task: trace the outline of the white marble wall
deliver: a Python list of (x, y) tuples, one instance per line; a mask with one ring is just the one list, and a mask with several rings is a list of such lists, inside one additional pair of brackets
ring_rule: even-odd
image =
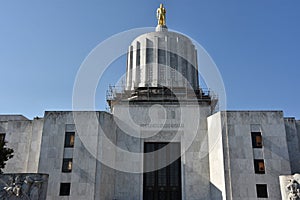
[(289, 154), (291, 169), (291, 173), (299, 173), (300, 171), (300, 126), (300, 122), (296, 120), (293, 118), (286, 118), (284, 119), (285, 125), (286, 135), (288, 146)]
[(29, 120), (22, 116), (8, 115), (4, 117), (0, 117), (0, 133), (5, 133), (5, 139), (8, 143), (6, 145), (14, 150), (14, 157), (8, 161), (4, 170), (5, 173), (36, 173), (38, 168), (38, 162), (40, 150), (41, 139), (43, 123), (43, 119), (39, 118), (35, 118), (34, 120)]
[[(227, 121), (227, 125), (222, 127), (224, 163), (223, 167), (218, 168), (224, 171), (225, 175), (226, 195), (226, 199), (257, 199), (256, 194), (256, 184), (267, 184), (269, 199), (281, 199), (278, 177), (282, 174), (290, 174), (290, 165), (283, 115), (280, 111), (233, 111), (229, 112), (222, 112), (220, 121), (221, 120)], [(259, 149), (253, 149), (251, 139), (251, 131), (261, 131), (263, 142), (263, 148)], [(253, 159), (264, 159), (265, 165), (265, 174), (255, 174)], [(219, 181), (215, 175), (214, 177), (214, 181), (221, 191), (224, 191), (224, 178), (222, 175)], [(218, 115), (221, 113), (217, 113), (209, 120), (218, 120)], [(220, 125), (223, 123), (214, 121), (214, 125)], [(217, 170), (216, 165), (215, 164), (213, 171)], [(223, 147), (220, 144), (216, 143), (219, 147)], [(210, 130), (208, 135), (211, 135)], [(209, 158), (213, 160), (215, 158)], [(213, 173), (211, 169), (211, 174)]]
[(208, 130), (208, 140), (209, 162), (210, 177), (211, 187), (211, 199), (221, 199), (226, 200), (226, 189), (225, 168), (225, 160), (224, 156), (225, 152), (224, 151), (226, 144), (226, 138), (223, 134), (223, 126), (224, 120), (221, 116), (221, 111), (207, 118)]
[[(98, 133), (101, 131), (100, 126), (105, 129), (113, 127), (113, 124), (111, 120), (111, 115), (103, 112), (46, 112), (44, 119), (45, 120), (42, 141), (42, 146), (39, 165), (39, 173), (49, 173), (49, 178), (47, 199), (84, 199), (88, 200), (97, 199), (112, 199), (114, 191), (114, 170), (104, 166), (99, 161), (102, 150), (100, 134)], [(75, 131), (75, 141), (74, 148), (64, 148), (65, 132), (67, 131)], [(71, 173), (62, 173), (62, 164), (63, 158), (70, 158), (73, 157), (73, 167)], [(70, 197), (59, 196), (60, 183), (67, 182), (71, 183)], [(110, 129), (109, 134), (114, 134), (113, 129)]]

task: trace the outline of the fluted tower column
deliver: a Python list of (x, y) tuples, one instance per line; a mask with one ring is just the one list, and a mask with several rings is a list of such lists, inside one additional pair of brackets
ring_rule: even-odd
[(198, 75), (197, 52), (194, 45), (190, 39), (183, 35), (175, 32), (168, 31), (167, 26), (158, 24), (156, 31), (144, 34), (136, 38), (129, 47), (128, 52), (127, 64), (126, 81), (126, 90), (134, 90), (141, 87), (159, 87), (163, 86), (168, 87), (177, 87), (184, 88), (190, 85), (193, 89), (197, 89), (199, 86)]

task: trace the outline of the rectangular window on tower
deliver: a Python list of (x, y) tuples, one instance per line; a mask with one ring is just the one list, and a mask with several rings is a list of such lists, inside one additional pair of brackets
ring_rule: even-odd
[(186, 59), (182, 58), (181, 57), (181, 62), (182, 74), (183, 78), (182, 76), (183, 79), (187, 79), (187, 63), (188, 63)]
[(66, 132), (65, 135), (65, 142), (64, 147), (72, 148), (74, 147), (75, 139), (75, 132)]
[(154, 56), (153, 52), (153, 48), (146, 48), (146, 64), (153, 63), (153, 56)]
[(154, 59), (153, 43), (151, 40), (147, 39), (146, 40), (146, 64), (153, 63)]
[(256, 190), (258, 199), (259, 198), (268, 198), (267, 185), (265, 184), (256, 184)]
[(63, 159), (62, 172), (67, 173), (73, 172), (72, 171), (72, 164), (73, 166), (72, 159), (70, 158), (65, 158)]
[(69, 196), (70, 195), (70, 191), (71, 183), (60, 183), (60, 191), (59, 196)]
[(265, 174), (265, 167), (264, 160), (260, 159), (255, 159), (254, 161), (254, 165), (255, 173), (258, 174)]
[(262, 137), (261, 132), (251, 132), (252, 142), (252, 147), (255, 148), (262, 148)]
[(131, 70), (133, 67), (133, 46), (130, 46), (130, 51), (129, 58), (130, 56), (129, 61), (130, 62), (129, 65)]
[(178, 70), (178, 55), (174, 53), (170, 52), (170, 67), (173, 69)]
[(166, 65), (166, 51), (163, 49), (158, 49), (158, 63), (161, 64)]
[(136, 58), (136, 66), (140, 66), (140, 58), (141, 60), (140, 55), (141, 55), (140, 52), (141, 52), (140, 49), (140, 44), (141, 43), (137, 42)]

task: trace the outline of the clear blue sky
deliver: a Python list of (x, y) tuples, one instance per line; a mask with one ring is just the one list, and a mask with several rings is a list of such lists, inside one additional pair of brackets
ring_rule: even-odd
[[(219, 68), (225, 84), (227, 95), (227, 109), (232, 110), (283, 110), (286, 116), (293, 116), (300, 119), (300, 13), (300, 0), (231, 0), (227, 1), (219, 0), (178, 0), (174, 1), (142, 0), (129, 0), (125, 1), (115, 0), (88, 0), (52, 0), (48, 1), (32, 0), (21, 1), (11, 0), (0, 0), (0, 114), (19, 113), (31, 118), (35, 116), (43, 116), (44, 110), (72, 110), (72, 91), (76, 73), (84, 59), (92, 49), (102, 41), (114, 34), (134, 28), (156, 26), (155, 12), (160, 2), (164, 3), (167, 9), (167, 24), (169, 28), (182, 32), (198, 41), (209, 53)], [(105, 92), (98, 92), (97, 101), (99, 110), (103, 110), (105, 106)], [(115, 75), (114, 71), (125, 71), (125, 63), (119, 63), (116, 68), (108, 76), (108, 80)], [(105, 83), (98, 87), (106, 88)]]

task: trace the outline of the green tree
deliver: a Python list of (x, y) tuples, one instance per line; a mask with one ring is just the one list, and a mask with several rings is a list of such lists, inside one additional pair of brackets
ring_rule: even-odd
[(14, 153), (13, 149), (11, 149), (6, 146), (6, 142), (4, 141), (0, 141), (0, 174), (4, 173), (3, 172), (2, 170), (3, 170), (6, 164), (6, 160), (7, 161), (13, 157), (13, 151)]

